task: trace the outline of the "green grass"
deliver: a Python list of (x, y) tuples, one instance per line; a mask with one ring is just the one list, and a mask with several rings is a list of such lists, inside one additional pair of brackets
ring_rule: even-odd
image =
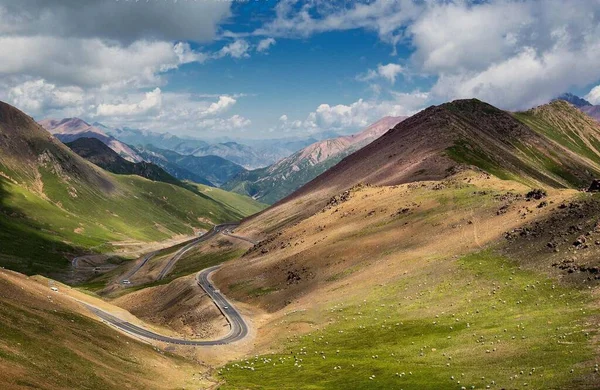
[[(444, 265), (441, 276), (439, 263), (432, 265), (421, 273), (392, 284), (376, 287), (363, 302), (350, 301), (314, 315), (332, 323), (301, 337), (291, 336), (278, 353), (227, 364), (219, 372), (225, 383), (222, 389), (329, 389), (333, 388), (374, 389), (404, 388), (435, 389), (486, 388), (511, 388), (554, 389), (579, 387), (598, 374), (593, 374), (594, 338), (598, 333), (586, 321), (599, 311), (591, 305), (591, 297), (586, 293), (574, 289), (555, 286), (555, 282), (528, 271), (519, 270), (509, 259), (484, 251)], [(309, 321), (303, 312), (287, 316), (282, 325)]]
[(204, 193), (197, 194), (177, 186), (148, 180), (135, 176), (110, 175), (116, 187), (111, 194), (80, 185), (74, 180), (66, 184), (50, 171), (41, 167), (44, 196), (0, 177), (0, 265), (28, 274), (40, 273), (47, 274), (64, 272), (70, 266), (66, 254), (74, 255), (89, 252), (105, 253), (112, 250), (110, 243), (126, 240), (159, 241), (181, 234), (192, 235), (194, 227), (208, 229), (214, 224), (236, 221), (266, 207), (250, 198), (216, 189), (204, 189)]

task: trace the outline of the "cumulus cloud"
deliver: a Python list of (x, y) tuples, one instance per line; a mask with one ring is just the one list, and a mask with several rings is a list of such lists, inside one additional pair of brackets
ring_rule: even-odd
[(289, 121), (288, 120), (288, 116), (285, 114), (284, 114), (278, 119), (283, 122)]
[(219, 24), (231, 16), (231, 2), (224, 1), (97, 1), (29, 0), (0, 0), (0, 34), (5, 35), (38, 36), (46, 36), (70, 38), (97, 38), (120, 42), (127, 45), (138, 40), (153, 40), (170, 41), (187, 40), (206, 42), (215, 38)]
[(379, 64), (376, 70), (370, 69), (364, 74), (357, 76), (358, 81), (370, 81), (379, 78), (383, 78), (388, 80), (392, 84), (394, 84), (398, 75), (403, 73), (404, 69), (400, 64), (390, 63), (385, 65)]
[(84, 91), (78, 87), (57, 87), (56, 85), (49, 83), (42, 79), (25, 82), (15, 86), (8, 91), (8, 99), (21, 109), (32, 115), (40, 114), (49, 111), (62, 109), (66, 107), (78, 107), (84, 102), (85, 98)]
[(250, 44), (246, 41), (242, 39), (238, 39), (222, 48), (216, 53), (214, 55), (215, 58), (221, 58), (227, 56), (238, 59), (241, 58), (246, 58), (250, 57), (248, 53), (250, 48)]
[(305, 131), (311, 133), (334, 130), (344, 133), (352, 132), (365, 127), (375, 122), (385, 116), (396, 116), (411, 115), (424, 108), (429, 99), (429, 94), (416, 91), (411, 93), (393, 93), (391, 99), (378, 101), (360, 99), (348, 105), (342, 104), (332, 105), (325, 103), (321, 104), (303, 120), (296, 120), (290, 121), (286, 115), (281, 117), (280, 131)]
[[(374, 31), (382, 41), (391, 44), (394, 52), (398, 43), (409, 45), (414, 51), (407, 64), (410, 73), (438, 80), (431, 93), (440, 101), (463, 97), (478, 97), (506, 109), (521, 109), (545, 102), (564, 91), (596, 82), (600, 79), (600, 69), (597, 65), (600, 59), (600, 2), (596, 0), (575, 0), (567, 2), (560, 0), (499, 0), (482, 2), (435, 0), (424, 2), (405, 0), (392, 1), (382, 0), (353, 2), (342, 8), (319, 0), (301, 4), (292, 0), (278, 2), (275, 18), (254, 31), (254, 35), (274, 37), (301, 38), (324, 32), (349, 30), (357, 28)], [(378, 68), (357, 76), (358, 80), (369, 81), (384, 78), (393, 83), (401, 72), (396, 68)], [(375, 84), (376, 91), (382, 89)]]
[(144, 97), (141, 101), (134, 103), (108, 104), (100, 104), (97, 109), (97, 116), (127, 116), (143, 114), (147, 114), (149, 111), (159, 109), (162, 103), (161, 88), (157, 88), (152, 91), (146, 93)]
[(600, 103), (600, 85), (594, 87), (585, 97), (586, 100), (595, 105), (599, 105)]
[(220, 96), (218, 101), (214, 103), (210, 104), (210, 106), (200, 115), (204, 116), (215, 115), (225, 111), (229, 108), (236, 103), (236, 99), (229, 96)]
[(257, 46), (256, 50), (259, 52), (264, 52), (268, 51), (271, 46), (276, 44), (276, 40), (270, 37), (265, 39), (260, 40)]

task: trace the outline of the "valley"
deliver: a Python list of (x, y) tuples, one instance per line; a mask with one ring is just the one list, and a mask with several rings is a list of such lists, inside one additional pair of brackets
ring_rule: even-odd
[[(526, 112), (508, 113), (476, 100), (464, 100), (433, 107), (399, 123), (378, 139), (349, 155), (297, 191), (266, 209), (258, 202), (223, 189), (185, 181), (185, 186), (106, 172), (39, 133), (36, 127), (7, 106), (3, 132), (26, 128), (53, 162), (37, 189), (29, 184), (41, 169), (24, 155), (3, 158), (3, 213), (20, 211), (22, 221), (1, 220), (24, 228), (46, 223), (40, 237), (56, 245), (55, 263), (24, 263), (20, 260), (48, 247), (41, 240), (24, 251), (25, 231), (4, 231), (15, 245), (2, 248), (6, 267), (69, 281), (68, 265), (87, 274), (73, 287), (38, 276), (29, 278), (4, 269), (0, 277), (9, 292), (15, 283), (32, 292), (35, 300), (19, 303), (31, 310), (54, 300), (91, 338), (105, 331), (111, 341), (101, 348), (147, 348), (163, 357), (163, 367), (177, 365), (178, 381), (222, 388), (295, 388), (298, 383), (311, 383), (311, 388), (564, 388), (593, 388), (597, 382), (597, 288), (600, 197), (580, 189), (600, 172), (597, 143), (600, 125), (561, 100)], [(5, 332), (0, 349), (5, 357), (24, 349)], [(106, 192), (85, 193), (90, 179), (105, 183)], [(160, 380), (131, 387), (169, 388), (161, 369)], [(6, 369), (32, 373), (22, 360), (11, 360)], [(22, 376), (13, 374), (0, 382), (19, 389)], [(77, 233), (68, 226), (82, 226), (87, 241), (71, 240)], [(18, 312), (9, 304), (0, 320), (4, 324)], [(97, 388), (109, 388), (117, 384), (99, 376)], [(158, 242), (168, 237), (170, 241), (143, 251), (144, 242)], [(78, 203), (87, 196), (94, 196), (94, 206)], [(78, 173), (67, 179), (60, 175), (67, 169)], [(48, 370), (60, 363), (43, 358)], [(65, 258), (71, 253), (85, 256), (69, 262)], [(157, 221), (168, 217), (179, 226)], [(38, 384), (42, 377), (35, 373), (30, 380)], [(145, 221), (155, 221), (144, 235)], [(122, 370), (108, 361), (107, 370)]]

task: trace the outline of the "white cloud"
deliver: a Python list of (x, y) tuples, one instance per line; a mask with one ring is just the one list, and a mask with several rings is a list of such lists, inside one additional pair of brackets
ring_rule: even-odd
[(387, 79), (393, 84), (395, 83), (396, 77), (397, 75), (402, 73), (403, 71), (403, 67), (397, 64), (389, 63), (391, 64), (383, 65), (379, 65), (377, 70), (379, 75)]
[(202, 116), (206, 116), (215, 115), (225, 111), (229, 108), (236, 103), (236, 99), (229, 96), (220, 96), (218, 101), (210, 105), (202, 114)]
[(390, 63), (385, 65), (379, 64), (376, 70), (370, 69), (364, 74), (356, 76), (356, 79), (360, 81), (370, 81), (379, 78), (383, 78), (388, 80), (392, 84), (394, 84), (398, 75), (403, 73), (404, 69), (400, 64)]
[[(600, 0), (499, 0), (479, 2), (467, 0), (445, 1), (380, 0), (350, 3), (345, 7), (339, 7), (317, 0), (303, 4), (289, 0), (278, 3), (275, 18), (255, 31), (254, 35), (274, 37), (301, 38), (328, 31), (340, 31), (360, 28), (376, 32), (381, 40), (395, 47), (400, 42), (415, 49), (405, 69), (411, 75), (431, 77), (438, 80), (431, 93), (440, 101), (463, 97), (477, 97), (506, 109), (521, 109), (545, 102), (563, 92), (597, 82), (600, 78), (600, 8)], [(400, 72), (378, 67), (358, 76), (357, 80), (370, 81), (385, 77), (393, 84)], [(375, 85), (375, 92), (381, 88)]]
[(283, 122), (287, 122), (288, 120), (288, 116), (285, 114), (284, 114), (278, 119)]
[(265, 52), (269, 50), (270, 46), (271, 46), (276, 44), (276, 40), (270, 37), (265, 39), (260, 40), (257, 46), (256, 50), (259, 52)]
[(84, 100), (84, 92), (81, 88), (75, 87), (58, 87), (54, 84), (48, 83), (42, 79), (37, 80), (28, 81), (11, 88), (8, 92), (8, 99), (14, 104), (31, 115), (37, 115), (52, 110), (61, 109), (67, 107), (78, 106), (82, 104)]
[(423, 108), (429, 99), (429, 94), (416, 91), (411, 93), (393, 93), (391, 100), (372, 101), (360, 99), (348, 105), (340, 104), (336, 105), (320, 104), (315, 111), (309, 113), (304, 121), (297, 120), (289, 121), (287, 117), (281, 124), (280, 129), (286, 131), (304, 130), (310, 133), (316, 133), (329, 130), (344, 132), (351, 132), (365, 127), (385, 116), (396, 116), (411, 115)]
[(98, 105), (96, 115), (101, 116), (129, 116), (143, 114), (148, 114), (150, 110), (155, 110), (160, 108), (162, 101), (161, 91), (159, 87), (153, 90), (154, 91), (147, 92), (142, 100), (136, 103), (106, 104), (102, 104)]
[(250, 46), (248, 42), (242, 39), (239, 39), (225, 46), (218, 51), (214, 56), (216, 58), (221, 58), (227, 56), (238, 59), (241, 58), (248, 58), (249, 56), (248, 52), (250, 48)]
[(599, 105), (600, 103), (600, 85), (594, 87), (585, 97), (586, 100), (595, 105)]

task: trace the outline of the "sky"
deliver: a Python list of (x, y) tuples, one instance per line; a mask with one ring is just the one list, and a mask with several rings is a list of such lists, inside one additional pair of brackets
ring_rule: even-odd
[(38, 119), (74, 117), (115, 127), (129, 127), (201, 138), (257, 138), (307, 137), (328, 132), (353, 133), (387, 115), (411, 115), (430, 105), (461, 98), (478, 98), (506, 110), (524, 110), (544, 103), (564, 92), (574, 93), (600, 105), (600, 0), (382, 0), (358, 1), (318, 0), (308, 1), (280, 0), (0, 0), (0, 98)]

